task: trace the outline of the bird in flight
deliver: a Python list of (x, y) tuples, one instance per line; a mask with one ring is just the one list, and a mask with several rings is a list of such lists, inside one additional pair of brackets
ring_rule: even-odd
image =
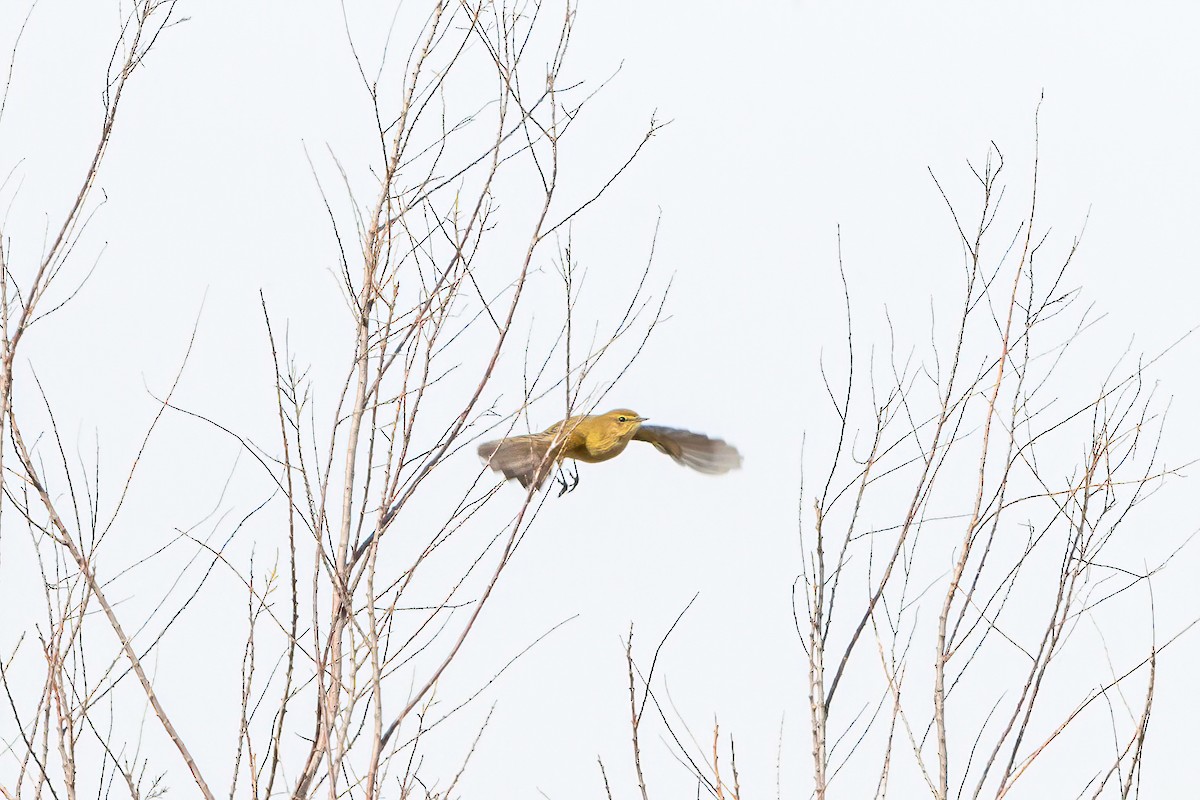
[[(495, 471), (520, 482), (523, 487), (539, 489), (547, 477), (566, 459), (594, 463), (609, 460), (622, 453), (631, 440), (648, 442), (680, 464), (705, 474), (721, 474), (740, 467), (742, 458), (737, 449), (723, 441), (686, 430), (643, 424), (647, 419), (628, 409), (617, 409), (604, 414), (572, 416), (555, 424), (543, 432), (509, 437), (480, 444), (478, 455)], [(572, 484), (560, 475), (561, 495), (575, 488), (579, 481), (577, 470)]]

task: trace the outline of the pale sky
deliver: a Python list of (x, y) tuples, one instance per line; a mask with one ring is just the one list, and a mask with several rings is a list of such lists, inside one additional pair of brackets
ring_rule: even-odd
[[(634, 798), (622, 636), (635, 624), (635, 648), (645, 660), (680, 610), (699, 592), (656, 668), (675, 707), (707, 748), (714, 718), (736, 739), (744, 798), (775, 796), (777, 752), (784, 796), (805, 798), (811, 790), (806, 666), (792, 620), (791, 587), (801, 568), (797, 513), (811, 523), (811, 496), (800, 506), (802, 440), (808, 486), (824, 480), (838, 424), (818, 374), (821, 358), (836, 383), (846, 372), (838, 229), (861, 355), (896, 352), (929, 346), (931, 307), (947, 327), (960, 299), (963, 254), (930, 169), (970, 219), (977, 199), (968, 163), (981, 166), (992, 141), (1005, 156), (1004, 241), (1028, 209), (1036, 113), (1041, 137), (1037, 234), (1047, 231), (1046, 269), (1083, 233), (1066, 283), (1082, 290), (1073, 310), (1098, 320), (1056, 375), (1064, 397), (1097, 389), (1122, 353), (1155, 355), (1199, 324), (1194, 227), (1200, 212), (1200, 51), (1194, 46), (1200, 11), (1182, 4), (857, 4), (850, 9), (793, 0), (673, 3), (585, 0), (578, 12), (565, 74), (592, 87), (612, 78), (581, 115), (563, 158), (568, 193), (579, 193), (626, 159), (652, 117), (669, 124), (572, 231), (574, 253), (587, 272), (580, 308), (587, 332), (620, 316), (654, 246), (649, 285), (656, 298), (670, 281), (665, 321), (599, 408), (629, 406), (658, 423), (707, 432), (739, 446), (744, 469), (718, 479), (685, 471), (643, 445), (613, 464), (584, 465), (576, 492), (549, 500), (437, 694), (444, 711), (455, 706), (551, 626), (575, 617), (521, 658), (427, 743), (429, 775), (449, 780), (492, 704), (495, 712), (459, 788), (462, 797), (604, 797), (596, 757), (603, 758), (617, 797)], [(98, 208), (62, 288), (95, 271), (76, 298), (30, 333), (15, 401), (39, 419), (31, 364), (51, 400), (64, 442), (90, 464), (99, 439), (107, 503), (199, 325), (176, 403), (273, 447), (279, 432), (259, 290), (301, 365), (310, 367), (319, 422), (330, 418), (353, 338), (335, 276), (337, 254), (314, 171), (340, 214), (348, 203), (333, 157), (363, 197), (373, 197), (371, 119), (337, 3), (184, 2), (127, 96), (93, 204)], [(116, 3), (41, 0), (20, 44), (0, 131), (6, 247), (19, 283), (76, 191), (98, 128), (104, 67), (120, 20)], [(191, 417), (167, 413), (99, 569), (109, 579), (186, 528), (222, 542), (271, 491), (258, 466), (234, 441)], [(220, 791), (228, 791), (246, 607), (243, 586), (219, 568), (152, 661), (163, 698)], [(1197, 631), (1163, 652), (1142, 784), (1146, 797), (1178, 797), (1195, 782)], [(1200, 526), (1187, 469), (1130, 518), (1121, 555), (1130, 570), (1160, 561)], [(1178, 465), (1199, 454), (1197, 343), (1187, 339), (1146, 376), (1170, 410), (1161, 458)], [(5, 515), (0, 561), (0, 657), (34, 624), (21, 618), (29, 546), (15, 513)], [(1012, 796), (1074, 796), (1086, 779), (1070, 769), (1078, 754), (1106, 745), (1107, 710), (1084, 727), (1100, 738), (1065, 738)], [(1189, 546), (1154, 583), (1160, 643), (1200, 615), (1194, 579), (1200, 552)], [(236, 533), (227, 557), (261, 574), (283, 547), (280, 504)], [(657, 726), (642, 739), (650, 796), (693, 796), (696, 788)], [(1117, 674), (1145, 657), (1146, 592), (1105, 624)], [(519, 333), (536, 342), (556, 323), (561, 291), (549, 248), (537, 263), (531, 316)], [(171, 590), (158, 571), (115, 580), (111, 592), (135, 629)], [(350, 32), (366, 64), (376, 66), (394, 3), (347, 3)], [(186, 768), (151, 721), (145, 746), (177, 796), (190, 796)], [(931, 580), (949, 566), (957, 529), (926, 533)], [(521, 363), (503, 364), (494, 392), (513, 410), (521, 391)], [(9, 52), (28, 4), (0, 7), (0, 51)], [(409, 0), (399, 18), (393, 84), (414, 32), (404, 26), (419, 3)], [(918, 797), (926, 790), (917, 773), (898, 765), (892, 795)], [(530, 408), (530, 424), (539, 430), (562, 416), (558, 395)], [(1098, 646), (1076, 667), (1086, 683), (1108, 674)], [(523, 494), (513, 485), (493, 505), (496, 522), (515, 511)], [(846, 774), (836, 796), (864, 797), (876, 784)], [(458, 88), (486, 97), (495, 76), (481, 73)], [(480, 468), (470, 447), (454, 456), (468, 482)], [(498, 198), (501, 215), (522, 210), (520, 187)], [(616, 378), (620, 364), (604, 362), (591, 390)], [(0, 716), (3, 743), (16, 732), (7, 708)], [(0, 754), (0, 786), (13, 774), (13, 758)], [(180, 545), (167, 556), (182, 566), (196, 551)], [(914, 673), (933, 660), (929, 648), (912, 655)], [(873, 642), (856, 659), (877, 659)], [(970, 503), (945, 497), (958, 514)]]

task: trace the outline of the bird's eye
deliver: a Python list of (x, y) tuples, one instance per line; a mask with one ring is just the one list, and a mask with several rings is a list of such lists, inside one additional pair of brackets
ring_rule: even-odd
[(619, 422), (624, 423), (628, 421), (626, 416), (619, 416), (618, 419)]

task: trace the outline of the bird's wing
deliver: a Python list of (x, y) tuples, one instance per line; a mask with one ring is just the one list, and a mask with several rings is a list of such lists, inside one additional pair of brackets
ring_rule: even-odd
[(660, 451), (670, 456), (678, 463), (706, 474), (721, 474), (741, 466), (742, 458), (737, 449), (722, 440), (685, 430), (643, 424), (632, 438), (651, 443)]
[(554, 466), (554, 457), (548, 454), (555, 438), (551, 430), (543, 433), (516, 436), (484, 443), (479, 446), (477, 453), (494, 471), (501, 472), (508, 479), (517, 479), (525, 489), (530, 487), (539, 488)]

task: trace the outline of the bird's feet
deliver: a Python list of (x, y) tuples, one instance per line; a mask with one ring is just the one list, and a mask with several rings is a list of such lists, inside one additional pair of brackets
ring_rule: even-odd
[(572, 491), (578, 486), (580, 479), (577, 465), (572, 462), (573, 475), (568, 476), (567, 471), (560, 466), (556, 480), (561, 487), (558, 496), (560, 497)]

